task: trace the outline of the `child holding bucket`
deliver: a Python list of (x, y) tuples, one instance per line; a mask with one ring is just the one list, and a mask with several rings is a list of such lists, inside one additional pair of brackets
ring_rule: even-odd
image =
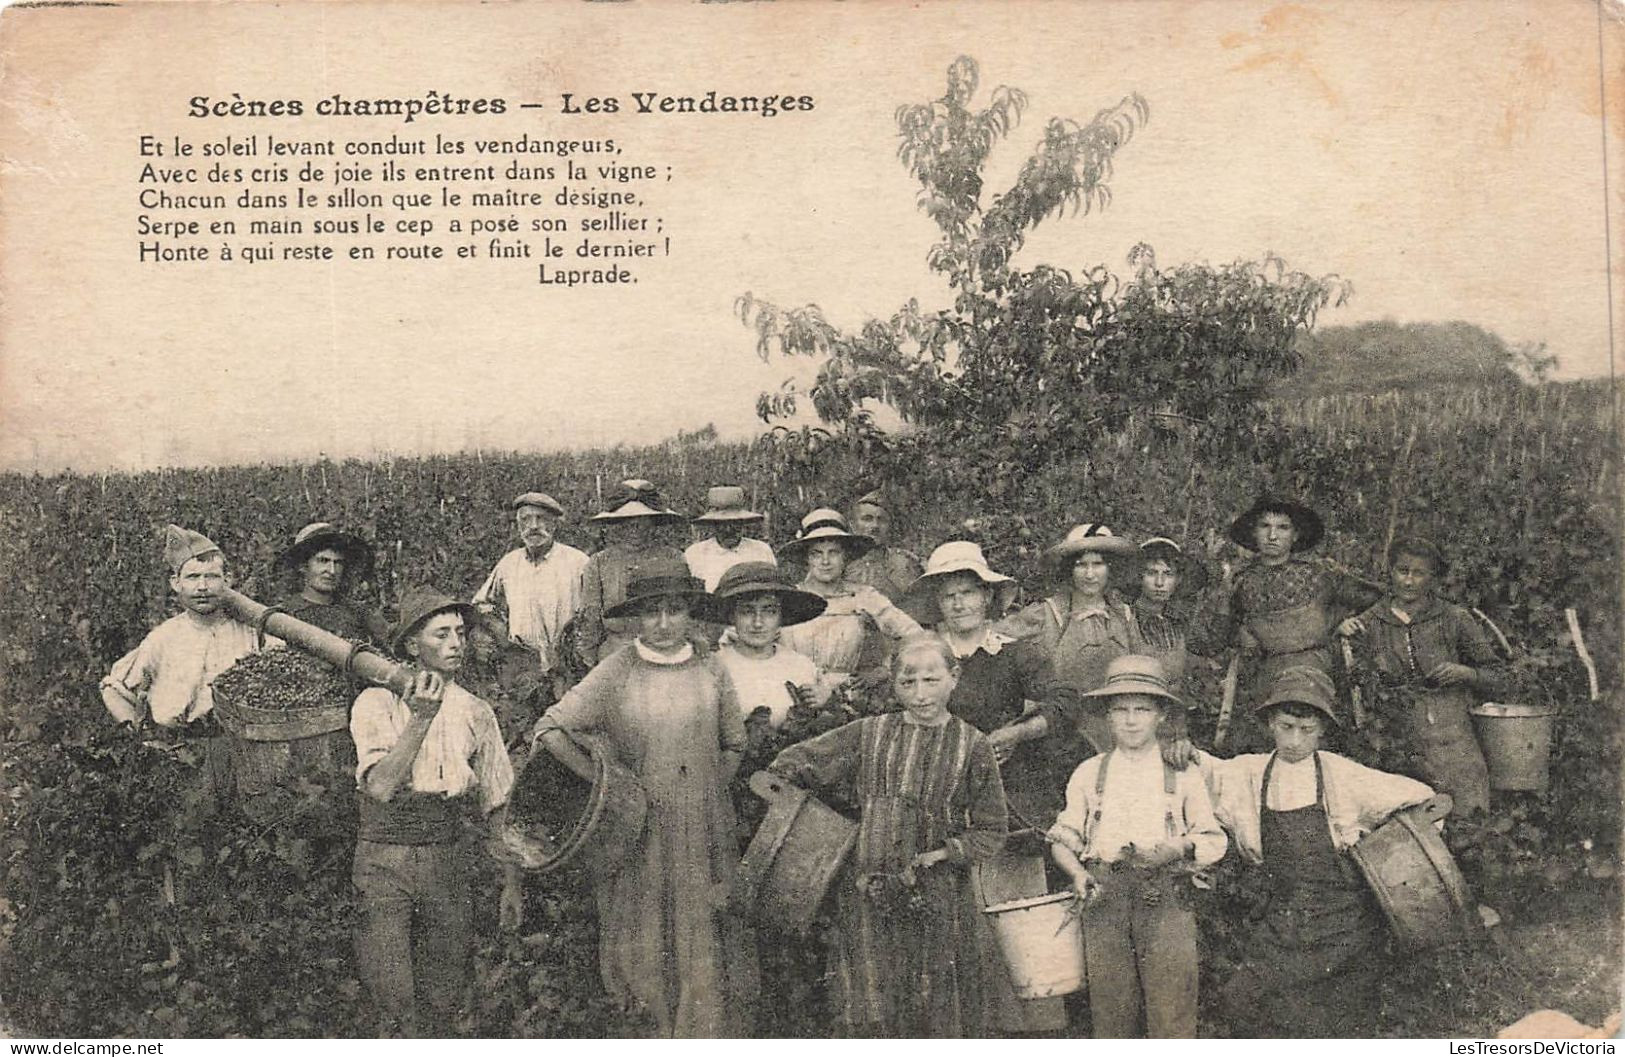
[(726, 896), (738, 863), (734, 813), (726, 791), (745, 745), (744, 727), (733, 683), (714, 656), (697, 654), (689, 640), (690, 616), (720, 622), (703, 587), (680, 558), (658, 558), (634, 570), (624, 601), (606, 611), (605, 617), (628, 620), (636, 630), (635, 640), (608, 655), (537, 722), (535, 740), (578, 775), (593, 777), (594, 765), (578, 746), (578, 734), (598, 734), (641, 784), (649, 805), (640, 845), (612, 876), (595, 877), (599, 910), (601, 976), (610, 996), (651, 1016), (663, 1035), (700, 1038), (743, 1037), (751, 1029), (758, 983), (754, 938), (742, 921), (725, 910)]
[(1245, 1036), (1362, 1037), (1383, 965), (1381, 954), (1386, 925), (1347, 850), (1396, 811), (1432, 798), (1433, 790), (1418, 781), (1366, 767), (1319, 747), (1323, 734), (1339, 725), (1332, 680), (1318, 668), (1298, 665), (1281, 672), (1254, 714), (1268, 727), (1275, 751), (1220, 760), (1199, 751), (1197, 757), (1212, 792), (1218, 819), (1232, 835), (1244, 860), (1263, 874), (1268, 895), (1261, 921), (1248, 937), (1242, 963), (1222, 987), (1221, 999), (1228, 1018)]
[(998, 1029), (985, 974), (1005, 972), (1005, 967), (985, 962), (968, 866), (997, 856), (1006, 838), (1007, 810), (993, 747), (988, 737), (947, 711), (959, 666), (947, 644), (934, 634), (905, 638), (891, 660), (892, 689), (903, 710), (861, 719), (782, 751), (769, 770), (793, 782), (856, 804), (861, 812), (851, 867), (837, 879), (839, 935), (834, 950), (834, 993), (842, 1034), (855, 1037), (984, 1037)]
[(1419, 776), (1451, 797), (1458, 816), (1489, 809), (1489, 783), (1486, 762), (1471, 725), (1470, 708), (1505, 693), (1502, 663), (1484, 627), (1466, 610), (1435, 597), (1432, 586), (1445, 567), (1442, 553), (1433, 542), (1413, 536), (1395, 541), (1390, 551), (1390, 591), (1381, 601), (1339, 625), (1339, 633), (1353, 639), (1356, 663), (1409, 692), (1401, 735), (1414, 758)]
[(1105, 708), (1114, 748), (1079, 765), (1067, 785), (1065, 806), (1049, 832), (1055, 862), (1072, 880), (1082, 906), (1090, 1010), (1096, 1038), (1140, 1037), (1159, 1038), (1195, 1038), (1198, 968), (1196, 920), (1188, 902), (1194, 872), (1221, 860), (1227, 845), (1200, 774), (1194, 767), (1177, 771), (1163, 759), (1157, 735), (1172, 710), (1185, 707), (1169, 690), (1160, 662), (1151, 656), (1129, 654), (1108, 663), (1103, 686), (1084, 695), (1085, 701)]

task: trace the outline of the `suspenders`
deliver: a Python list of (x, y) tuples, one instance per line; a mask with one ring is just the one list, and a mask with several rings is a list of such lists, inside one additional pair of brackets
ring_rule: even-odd
[[(1101, 819), (1107, 772), (1110, 760), (1116, 750), (1110, 750), (1102, 756), (1095, 784), (1093, 809), (1087, 823), (1083, 839), (1086, 852), (1093, 852), (1092, 841)], [(1178, 835), (1175, 817), (1175, 799), (1176, 777), (1173, 768), (1162, 759), (1163, 787), (1165, 798), (1165, 825), (1167, 837), (1171, 840)]]

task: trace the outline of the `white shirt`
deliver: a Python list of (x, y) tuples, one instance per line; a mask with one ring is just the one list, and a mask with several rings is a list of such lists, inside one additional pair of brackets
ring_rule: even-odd
[(556, 541), (542, 558), (533, 561), (523, 547), (504, 555), (472, 600), (476, 606), (492, 606), (504, 612), (511, 639), (536, 652), (540, 659), (540, 671), (552, 671), (559, 659), (557, 646), (560, 633), (581, 605), (584, 573), (588, 558), (582, 551)]
[[(1373, 769), (1334, 753), (1319, 750), (1331, 840), (1339, 849), (1351, 846), (1401, 808), (1428, 800), (1434, 793), (1429, 786), (1407, 777)], [(1261, 820), (1262, 778), (1271, 754), (1249, 754), (1223, 760), (1198, 750), (1197, 761), (1211, 792), (1217, 818), (1234, 837), (1239, 853), (1252, 862), (1262, 862)], [(1293, 810), (1315, 803), (1315, 770), (1312, 756), (1294, 764), (1277, 758), (1270, 777), (1268, 807), (1273, 810)]]
[[(145, 697), (153, 722), (170, 727), (190, 722), (213, 710), (211, 681), (245, 655), (256, 651), (257, 637), (254, 628), (227, 617), (210, 620), (186, 610), (157, 626), (131, 651), (117, 661), (101, 685), (138, 707)], [(271, 637), (266, 643), (274, 644), (280, 641)]]
[(716, 654), (733, 681), (743, 716), (747, 717), (758, 707), (767, 707), (771, 714), (770, 725), (776, 727), (782, 724), (794, 702), (785, 684), (790, 683), (802, 687), (813, 687), (817, 681), (817, 668), (809, 658), (782, 645), (776, 646), (773, 654), (766, 658), (754, 658), (741, 653), (733, 642), (726, 642), (717, 649)]
[[(411, 766), (410, 789), (419, 793), (457, 797), (473, 791), (478, 793), (482, 810), (488, 812), (506, 802), (514, 782), (514, 775), (492, 707), (454, 683), (447, 684), (439, 711), (432, 720)], [(370, 768), (386, 757), (403, 733), (412, 716), (408, 705), (387, 688), (372, 687), (359, 694), (352, 710), (350, 728), (359, 758), (356, 773), (358, 786)]]
[(736, 547), (730, 549), (724, 547), (713, 538), (707, 538), (691, 545), (684, 552), (684, 558), (692, 575), (704, 581), (707, 591), (714, 591), (724, 573), (735, 565), (750, 561), (776, 564), (776, 559), (771, 547), (760, 539), (742, 538)]
[[(1128, 844), (1147, 852), (1158, 844), (1190, 838), (1194, 846), (1193, 860), (1197, 866), (1211, 865), (1222, 858), (1228, 843), (1214, 811), (1201, 771), (1194, 766), (1175, 773), (1174, 794), (1165, 793), (1164, 766), (1159, 747), (1153, 742), (1144, 752), (1130, 753), (1121, 749), (1085, 760), (1074, 772), (1066, 788), (1066, 804), (1048, 835), (1074, 852), (1081, 860), (1098, 859), (1110, 862), (1125, 858)], [(1097, 805), (1095, 791), (1101, 762), (1109, 756), (1104, 790)], [(1168, 818), (1172, 810), (1173, 832), (1169, 831)], [(1097, 823), (1093, 816), (1098, 805), (1101, 814)]]

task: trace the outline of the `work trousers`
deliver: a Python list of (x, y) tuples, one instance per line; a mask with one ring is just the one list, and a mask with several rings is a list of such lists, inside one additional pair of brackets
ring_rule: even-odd
[(352, 878), (360, 897), (361, 920), (356, 941), (360, 973), (381, 1018), (381, 1034), (448, 1033), (466, 1010), (472, 976), (473, 943), (471, 886), (459, 844), (399, 845), (359, 840)]
[(1088, 998), (1095, 1038), (1195, 1038), (1198, 978), (1197, 927), (1193, 912), (1180, 904), (1175, 885), (1190, 882), (1160, 872), (1144, 878), (1127, 871), (1103, 870), (1095, 874), (1102, 879), (1102, 895), (1083, 911)]

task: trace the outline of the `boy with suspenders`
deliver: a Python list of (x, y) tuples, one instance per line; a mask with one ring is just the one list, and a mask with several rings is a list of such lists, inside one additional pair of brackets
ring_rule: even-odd
[(1090, 1009), (1095, 1037), (1191, 1038), (1195, 1036), (1197, 1003), (1197, 927), (1188, 897), (1193, 873), (1222, 859), (1227, 846), (1199, 769), (1175, 770), (1163, 760), (1156, 735), (1173, 710), (1185, 707), (1169, 690), (1160, 662), (1148, 656), (1128, 655), (1110, 661), (1104, 686), (1083, 696), (1086, 702), (1106, 707), (1115, 748), (1083, 762), (1074, 772), (1066, 790), (1066, 805), (1049, 832), (1055, 862), (1072, 880), (1082, 907)]

